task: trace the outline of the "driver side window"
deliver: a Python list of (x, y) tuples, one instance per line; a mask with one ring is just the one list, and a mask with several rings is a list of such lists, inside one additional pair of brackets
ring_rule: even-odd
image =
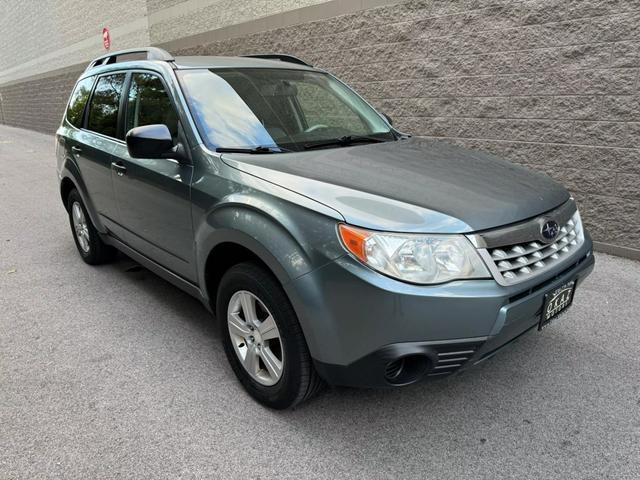
[(174, 108), (161, 80), (157, 75), (149, 73), (133, 73), (131, 79), (126, 109), (127, 115), (125, 133), (134, 127), (156, 124), (163, 124), (167, 126), (175, 142), (178, 135), (178, 120)]

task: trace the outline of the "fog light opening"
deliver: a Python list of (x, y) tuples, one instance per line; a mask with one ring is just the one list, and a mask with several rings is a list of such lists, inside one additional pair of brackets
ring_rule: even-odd
[(385, 377), (388, 382), (394, 385), (404, 385), (412, 383), (416, 381), (426, 373), (429, 361), (427, 357), (423, 355), (408, 355), (392, 361), (386, 364), (385, 369)]

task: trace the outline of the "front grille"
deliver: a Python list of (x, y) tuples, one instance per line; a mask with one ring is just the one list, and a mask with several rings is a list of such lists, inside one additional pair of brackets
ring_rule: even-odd
[(432, 346), (437, 352), (438, 360), (427, 376), (434, 376), (451, 374), (459, 369), (470, 359), (482, 342), (476, 343), (457, 343)]
[(553, 243), (544, 243), (538, 240), (486, 249), (483, 256), (488, 262), (493, 274), (500, 283), (510, 285), (527, 280), (542, 272), (547, 270), (569, 258), (579, 247), (584, 241), (584, 236), (580, 216), (577, 210), (561, 228)]

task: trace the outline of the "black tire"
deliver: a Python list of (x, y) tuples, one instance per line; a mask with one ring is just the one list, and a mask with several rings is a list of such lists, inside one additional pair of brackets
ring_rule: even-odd
[[(90, 218), (80, 195), (76, 189), (72, 189), (67, 198), (67, 209), (73, 238), (80, 256), (87, 264), (96, 265), (106, 263), (113, 260), (117, 252), (115, 248), (104, 243), (98, 233)], [(73, 213), (73, 207), (77, 202), (84, 216), (84, 220), (88, 237), (88, 250), (82, 247), (78, 238), (74, 224)]]
[[(325, 384), (315, 371), (304, 336), (295, 313), (284, 291), (272, 274), (254, 263), (241, 263), (232, 267), (223, 275), (218, 289), (216, 305), (216, 313), (226, 355), (236, 376), (250, 395), (265, 406), (276, 409), (290, 408), (314, 396)], [(283, 351), (282, 374), (279, 380), (272, 386), (264, 386), (250, 376), (243, 366), (233, 346), (227, 322), (227, 313), (232, 296), (236, 293), (245, 290), (257, 296), (274, 318), (280, 335), (281, 346)]]

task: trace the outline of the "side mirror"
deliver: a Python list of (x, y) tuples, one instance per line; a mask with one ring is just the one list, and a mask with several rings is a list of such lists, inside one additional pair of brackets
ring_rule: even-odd
[(393, 121), (391, 117), (389, 117), (386, 113), (382, 112), (382, 115), (386, 120), (389, 124), (389, 125), (393, 125)]
[(173, 140), (170, 132), (167, 126), (163, 124), (155, 124), (132, 128), (126, 135), (126, 139), (129, 155), (133, 158), (140, 158), (153, 159), (168, 158), (180, 161), (185, 161), (187, 157), (181, 144), (173, 145)]

